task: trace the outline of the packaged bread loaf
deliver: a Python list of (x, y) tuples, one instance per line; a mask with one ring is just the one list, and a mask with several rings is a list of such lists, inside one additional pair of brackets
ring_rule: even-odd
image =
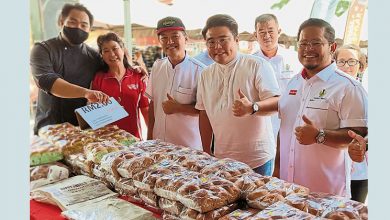
[(217, 209), (234, 202), (238, 199), (240, 195), (240, 191), (233, 183), (229, 181), (216, 176), (204, 176), (199, 178), (195, 178), (189, 181), (178, 189), (178, 194), (177, 199), (187, 207), (195, 210), (201, 213), (208, 212), (212, 210)]
[(227, 179), (234, 177), (239, 176), (245, 173), (253, 173), (253, 171), (249, 166), (244, 163), (228, 158), (223, 159), (219, 160), (215, 163), (213, 163), (203, 168), (200, 172), (204, 174), (209, 175), (211, 174), (214, 175)]
[(269, 182), (270, 178), (256, 173), (246, 173), (237, 177), (237, 180), (233, 182), (241, 191), (241, 198), (244, 199), (246, 198), (248, 194), (259, 188), (263, 186), (268, 182)]
[(156, 180), (161, 177), (169, 174), (181, 172), (184, 168), (172, 161), (167, 160), (163, 160), (136, 174), (132, 177), (134, 181), (135, 186), (141, 190), (153, 192), (155, 185)]
[(184, 167), (185, 167), (189, 170), (199, 172), (204, 168), (207, 166), (209, 166), (217, 162), (218, 160), (217, 158), (205, 155), (202, 155), (197, 154), (193, 155), (189, 155), (183, 160), (179, 163)]
[(208, 212), (204, 213), (199, 213), (198, 211), (190, 209), (191, 208), (183, 208), (183, 211), (179, 214), (180, 219), (187, 220), (215, 220), (219, 219), (223, 216), (233, 211), (237, 208), (237, 204), (233, 203), (235, 204), (230, 204)]
[(282, 202), (277, 202), (261, 211), (255, 215), (249, 218), (251, 220), (260, 220), (281, 219), (291, 219), (308, 220), (315, 219), (316, 217), (308, 213), (303, 212)]
[(200, 173), (186, 170), (182, 170), (184, 171), (172, 173), (167, 175), (165, 175), (157, 179), (155, 184), (154, 191), (155, 193), (161, 197), (163, 197), (172, 200), (178, 200), (178, 189), (189, 182), (190, 181), (196, 178), (200, 178), (205, 176), (201, 174)]
[(181, 203), (177, 201), (171, 200), (164, 198), (160, 197), (158, 202), (159, 204), (159, 208), (174, 215), (178, 216), (182, 211), (184, 207), (185, 206)]
[(257, 209), (250, 208), (243, 210), (244, 209), (239, 209), (235, 210), (232, 212), (220, 218), (219, 220), (247, 220), (252, 216), (258, 213), (260, 211)]
[(141, 200), (146, 204), (154, 208), (157, 208), (158, 210), (158, 202), (159, 198), (154, 192), (150, 192), (141, 190), (138, 189), (138, 194)]
[(38, 135), (43, 138), (47, 140), (51, 141), (55, 135), (60, 135), (70, 133), (70, 132), (75, 130), (79, 130), (78, 128), (67, 122), (60, 124), (48, 125), (41, 127), (38, 132)]
[(41, 165), (33, 167), (30, 167), (30, 190), (32, 190), (45, 185), (60, 181), (61, 180), (68, 178), (70, 173), (69, 168), (63, 164), (58, 162), (53, 163)]
[(335, 219), (368, 219), (368, 208), (362, 203), (348, 199), (344, 197), (323, 193), (311, 192), (307, 197), (308, 211), (313, 214), (322, 218)]
[(66, 156), (72, 155), (73, 154), (84, 153), (84, 146), (92, 142), (96, 142), (97, 140), (91, 137), (81, 133), (75, 133), (77, 134), (68, 135), (66, 138), (54, 141), (54, 144), (62, 149), (63, 154)]
[(93, 167), (93, 162), (87, 160), (84, 154), (82, 153), (77, 153), (79, 154), (74, 154), (67, 156), (64, 158), (65, 162), (70, 168), (72, 172), (78, 175), (84, 175), (92, 177), (93, 175), (92, 171)]
[(45, 140), (37, 136), (35, 136), (31, 139), (30, 150), (30, 166), (35, 166), (43, 164), (50, 163), (63, 159), (63, 155), (61, 149), (62, 148), (57, 147)]
[(270, 191), (276, 191), (280, 192), (283, 196), (284, 197), (291, 194), (297, 194), (308, 195), (309, 193), (309, 189), (306, 187), (296, 184), (287, 182), (283, 180), (277, 178), (271, 177), (269, 177), (269, 180), (262, 188), (266, 189)]
[(134, 157), (130, 159), (124, 158), (117, 166), (117, 170), (121, 177), (127, 178), (131, 178), (137, 173), (142, 171), (155, 164), (155, 160), (149, 156), (143, 156), (139, 157)]
[(122, 150), (126, 150), (126, 147), (120, 144), (119, 142), (115, 141), (102, 141), (100, 142), (91, 142), (84, 146), (84, 154), (86, 155), (87, 159), (92, 161), (95, 163), (100, 164), (101, 159), (104, 155), (112, 152), (116, 152)]
[(262, 187), (261, 187), (252, 192), (247, 195), (247, 202), (250, 207), (262, 210), (268, 207), (277, 202), (285, 200), (283, 196), (281, 191), (276, 190), (270, 191), (269, 190)]
[(120, 178), (122, 179), (117, 180), (114, 185), (115, 189), (120, 195), (124, 195), (125, 196), (139, 198), (138, 194), (138, 190), (135, 186), (132, 179), (130, 178)]
[(120, 143), (122, 145), (128, 146), (140, 140), (128, 132), (119, 128), (117, 125), (107, 125), (103, 127), (95, 130), (90, 129), (88, 130), (84, 130), (83, 133), (87, 134), (87, 135), (92, 137), (101, 141), (116, 141)]

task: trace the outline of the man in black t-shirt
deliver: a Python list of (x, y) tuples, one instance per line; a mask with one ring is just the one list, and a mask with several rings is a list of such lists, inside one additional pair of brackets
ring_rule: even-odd
[(100, 61), (99, 54), (92, 48), (83, 43), (88, 38), (89, 32), (93, 24), (93, 17), (87, 8), (80, 4), (65, 4), (62, 9), (61, 13), (58, 20), (61, 30), (58, 37), (54, 38), (35, 44), (31, 51), (30, 62), (32, 74), (37, 85), (40, 89), (38, 95), (37, 108), (34, 129), (34, 134), (37, 134), (38, 129), (46, 125), (67, 122), (78, 125), (74, 110), (85, 105), (87, 101), (92, 102), (104, 102), (108, 101), (108, 96), (102, 92), (88, 89), (93, 78), (99, 67)]

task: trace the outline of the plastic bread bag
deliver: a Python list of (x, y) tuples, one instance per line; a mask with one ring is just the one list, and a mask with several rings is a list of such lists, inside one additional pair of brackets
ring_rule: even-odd
[(40, 128), (38, 132), (38, 135), (43, 138), (49, 140), (51, 139), (49, 138), (55, 134), (64, 133), (66, 133), (73, 130), (77, 130), (78, 128), (67, 122), (61, 124), (47, 125), (45, 126)]
[(180, 215), (179, 214), (180, 219), (187, 220), (215, 220), (219, 219), (223, 216), (233, 211), (237, 208), (237, 204), (233, 203), (235, 204), (232, 204), (225, 206), (219, 208), (205, 213), (200, 213), (195, 210), (193, 210), (189, 208), (184, 208)]
[(261, 211), (255, 215), (249, 218), (251, 220), (260, 220), (279, 219), (292, 219), (307, 220), (316, 219), (316, 217), (308, 213), (303, 212), (282, 202), (278, 202), (274, 204)]
[(153, 165), (156, 161), (152, 158), (149, 156), (143, 156), (139, 157), (134, 157), (130, 159), (125, 159), (118, 164), (117, 167), (117, 171), (121, 177), (126, 178), (132, 178), (135, 174), (144, 170)]
[(151, 154), (161, 154), (165, 156), (163, 159), (171, 159), (172, 154), (169, 153), (174, 153), (179, 151), (184, 148), (183, 146), (175, 145), (171, 143), (160, 141), (162, 140), (146, 140), (148, 141), (144, 141), (138, 142), (130, 146), (141, 149)]
[(87, 159), (88, 160), (92, 161), (95, 163), (100, 164), (102, 157), (106, 154), (123, 150), (126, 150), (126, 147), (116, 141), (103, 141), (101, 142), (93, 142), (88, 144), (84, 146), (84, 154), (86, 155)]
[(150, 192), (141, 190), (138, 189), (138, 194), (140, 199), (146, 204), (152, 207), (153, 208), (158, 209), (158, 202), (159, 198), (154, 192)]
[(277, 178), (271, 177), (269, 180), (262, 188), (266, 189), (270, 191), (279, 191), (283, 196), (284, 197), (291, 194), (295, 194), (308, 195), (309, 193), (309, 189), (306, 187), (296, 184), (287, 182), (283, 180)]
[(138, 190), (135, 186), (133, 182), (133, 179), (129, 178), (122, 178), (115, 182), (115, 189), (120, 195), (129, 196), (138, 196)]
[(125, 160), (130, 159), (137, 157), (147, 156), (148, 154), (145, 152), (139, 149), (127, 149), (122, 151), (112, 152), (107, 154), (103, 156), (100, 162), (100, 166), (103, 172), (106, 172), (112, 174), (115, 178), (117, 180), (122, 177), (121, 176), (117, 169), (119, 164)]
[(239, 176), (245, 173), (253, 173), (253, 171), (249, 166), (244, 163), (228, 158), (225, 158), (225, 159), (218, 160), (217, 162), (203, 168), (200, 172), (207, 175), (211, 174), (214, 175), (227, 179), (234, 177)]
[(197, 172), (190, 171), (186, 170), (183, 170), (183, 171), (165, 175), (157, 179), (155, 184), (154, 191), (155, 193), (161, 197), (168, 198), (166, 199), (174, 200), (178, 201), (178, 189), (189, 182), (195, 178), (199, 178), (205, 175), (203, 175)]
[(164, 211), (162, 214), (162, 219), (165, 220), (181, 220), (181, 218), (177, 215), (172, 214), (172, 213)]
[(275, 191), (270, 191), (262, 187), (260, 188), (255, 190), (247, 195), (247, 202), (250, 207), (262, 210), (270, 206), (275, 203), (285, 200), (281, 192), (279, 191), (273, 190)]
[(250, 208), (245, 210), (241, 209), (234, 210), (234, 211), (220, 218), (219, 220), (246, 220), (250, 218), (252, 216), (258, 213), (259, 211), (260, 210)]
[(34, 167), (30, 167), (30, 190), (33, 190), (39, 187), (49, 184), (57, 182), (64, 179), (68, 178), (70, 173), (69, 168), (63, 164), (57, 162), (55, 163), (42, 165)]
[(138, 141), (139, 141), (139, 139), (128, 132), (119, 128), (117, 125), (107, 125), (103, 127), (95, 130), (88, 130), (82, 131), (86, 134), (94, 138), (98, 139), (102, 141), (117, 141), (121, 144), (127, 146), (128, 146)]
[(63, 159), (63, 155), (61, 149), (62, 148), (57, 147), (45, 140), (37, 136), (35, 136), (31, 139), (30, 150), (30, 166), (34, 166), (43, 164), (50, 163)]
[(199, 178), (195, 178), (189, 181), (178, 189), (178, 194), (177, 199), (187, 207), (195, 210), (201, 213), (209, 212), (209, 211), (220, 208), (226, 205), (237, 201), (240, 195), (240, 191), (233, 183), (229, 181), (216, 176), (204, 176)]
[(68, 210), (61, 213), (65, 218), (72, 220), (151, 220), (155, 219), (152, 212), (139, 207), (121, 199), (115, 198), (108, 198), (110, 199), (103, 200), (90, 205), (84, 206), (77, 209)]
[(68, 156), (73, 154), (84, 153), (84, 146), (88, 144), (89, 143), (96, 142), (97, 140), (89, 136), (87, 136), (81, 133), (76, 133), (78, 134), (68, 135), (66, 138), (54, 141), (54, 144), (62, 149), (64, 156)]
[(161, 177), (169, 174), (181, 172), (184, 168), (177, 164), (171, 161), (167, 160), (163, 160), (138, 173), (133, 176), (134, 185), (141, 190), (153, 192), (156, 180)]
[(67, 156), (64, 159), (65, 163), (69, 166), (72, 172), (78, 175), (84, 175), (92, 177), (93, 175), (92, 171), (93, 167), (93, 162), (87, 160), (84, 154), (82, 153), (77, 153), (79, 154), (75, 154)]
[(159, 208), (174, 215), (178, 216), (182, 211), (184, 207), (185, 206), (181, 203), (177, 201), (171, 200), (164, 198), (160, 197), (158, 202)]
[(186, 158), (180, 162), (181, 165), (189, 170), (199, 172), (204, 168), (207, 166), (209, 166), (217, 162), (218, 160), (217, 158), (209, 156), (196, 154), (197, 155), (190, 155)]
[[(348, 199), (344, 197), (333, 195), (323, 196), (325, 195), (318, 196), (321, 195), (317, 193), (313, 193), (308, 197), (312, 199), (312, 196), (317, 196), (317, 198), (321, 198), (326, 201), (326, 206), (323, 211), (321, 215), (322, 218), (335, 219), (364, 219), (362, 220), (368, 219), (368, 208), (362, 203)], [(328, 202), (330, 199), (330, 205)]]
[(248, 194), (261, 187), (265, 185), (270, 179), (271, 178), (266, 178), (263, 176), (259, 174), (255, 173), (247, 173), (238, 177), (234, 182), (234, 183), (241, 191), (241, 196), (240, 198), (244, 199), (246, 198)]

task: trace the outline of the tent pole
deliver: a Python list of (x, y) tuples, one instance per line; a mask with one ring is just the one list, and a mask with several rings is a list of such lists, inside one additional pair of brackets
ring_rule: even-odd
[(129, 54), (129, 60), (132, 61), (132, 34), (131, 25), (130, 6), (130, 0), (123, 0), (124, 2), (124, 20), (125, 18), (124, 25), (124, 36), (125, 46), (128, 50)]

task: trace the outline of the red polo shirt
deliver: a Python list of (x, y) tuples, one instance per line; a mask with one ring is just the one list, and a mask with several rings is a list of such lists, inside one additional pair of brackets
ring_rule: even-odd
[(92, 83), (92, 89), (102, 91), (111, 97), (114, 97), (124, 108), (129, 115), (122, 119), (111, 124), (116, 124), (120, 128), (129, 132), (137, 137), (140, 137), (141, 131), (140, 120), (139, 116), (140, 112), (138, 109), (148, 107), (149, 103), (147, 98), (144, 94), (146, 87), (145, 83), (141, 79), (142, 75), (133, 71), (134, 70), (127, 69), (126, 72), (121, 81), (118, 81), (115, 77), (113, 73), (107, 72), (98, 72), (95, 77)]

